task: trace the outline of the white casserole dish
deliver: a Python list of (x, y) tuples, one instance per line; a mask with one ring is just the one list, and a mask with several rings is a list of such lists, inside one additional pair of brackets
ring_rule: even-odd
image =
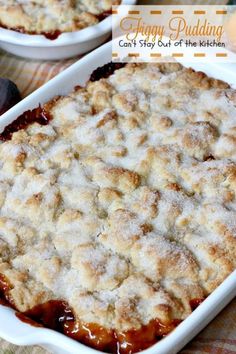
[[(55, 60), (64, 59), (85, 53), (97, 47), (106, 41), (109, 37), (111, 32), (112, 26), (111, 15), (97, 24), (75, 32), (62, 33), (57, 39), (51, 40), (42, 35), (32, 35), (20, 33), (12, 30), (5, 29), (0, 27), (0, 47), (9, 52), (18, 56), (34, 59), (45, 60)], [(135, 5), (137, 0), (122, 0), (121, 5)]]
[[(77, 84), (83, 85), (87, 80), (94, 69), (111, 61), (111, 43), (108, 43), (86, 56), (29, 96), (2, 116), (0, 127), (1, 130), (18, 116), (26, 110), (34, 108), (40, 103), (47, 101), (55, 95), (68, 93)], [(199, 307), (168, 336), (152, 347), (142, 352), (142, 354), (175, 354), (216, 316), (236, 295), (236, 270), (199, 306)], [(56, 353), (65, 354), (84, 354), (101, 353), (83, 345), (61, 334), (54, 331), (42, 328), (37, 328), (26, 324), (17, 319), (13, 310), (0, 305), (0, 337), (15, 344), (22, 345), (31, 345), (38, 344)], [(205, 64), (195, 64), (191, 66), (198, 70), (204, 70), (207, 74), (226, 81), (230, 84), (236, 86), (236, 71), (234, 65), (221, 65), (212, 63), (211, 65)]]

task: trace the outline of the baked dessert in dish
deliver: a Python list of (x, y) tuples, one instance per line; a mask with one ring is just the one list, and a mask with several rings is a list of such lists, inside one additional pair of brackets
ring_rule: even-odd
[(184, 68), (176, 63), (150, 64), (108, 65), (95, 72), (85, 88), (77, 87), (68, 96), (57, 97), (35, 110), (26, 112), (2, 132), (0, 148), (1, 171), (0, 176), (0, 285), (2, 297), (18, 311), (20, 319), (30, 318), (40, 324), (55, 329), (94, 348), (111, 353), (134, 353), (151, 346), (172, 330), (236, 268), (236, 237), (235, 206), (236, 178), (236, 92), (225, 83), (208, 77), (203, 73)]
[(24, 0), (0, 0), (0, 20), (1, 26), (28, 34), (43, 34), (50, 39), (54, 39), (58, 37), (60, 33), (76, 31), (96, 24), (107, 16), (111, 14), (112, 5), (117, 5), (122, 1), (118, 0), (36, 0), (32, 1)]

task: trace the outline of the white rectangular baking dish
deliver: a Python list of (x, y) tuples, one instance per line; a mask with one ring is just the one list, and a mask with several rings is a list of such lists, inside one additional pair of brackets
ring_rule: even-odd
[[(77, 84), (83, 85), (88, 79), (91, 73), (95, 68), (111, 61), (111, 43), (108, 43), (86, 56), (29, 96), (2, 116), (0, 120), (0, 130), (9, 123), (26, 110), (31, 109), (55, 96), (55, 95), (68, 93)], [(152, 347), (142, 352), (142, 354), (175, 354), (216, 316), (236, 295), (236, 270), (199, 306), (199, 307), (168, 336)], [(37, 328), (26, 324), (18, 320), (14, 313), (14, 311), (6, 307), (0, 306), (0, 337), (15, 344), (22, 345), (29, 345), (38, 344), (58, 354), (84, 354), (101, 353), (83, 345), (61, 334), (54, 331), (42, 328)], [(226, 81), (230, 84), (236, 87), (236, 69), (235, 65), (203, 64), (196, 64), (192, 65), (195, 69), (205, 71), (207, 74)]]
[[(107, 18), (97, 24), (75, 32), (62, 33), (56, 40), (50, 40), (42, 35), (32, 35), (21, 33), (11, 30), (5, 29), (0, 27), (0, 48), (18, 56), (34, 59), (45, 60), (56, 60), (70, 58), (87, 52), (99, 46), (107, 40), (111, 34), (112, 24), (111, 16), (108, 16)], [(136, 4), (137, 0), (122, 0), (121, 5), (132, 5)]]

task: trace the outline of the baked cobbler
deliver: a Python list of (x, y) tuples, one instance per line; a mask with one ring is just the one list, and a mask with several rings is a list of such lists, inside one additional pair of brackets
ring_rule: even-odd
[(95, 24), (110, 14), (111, 12), (112, 5), (117, 5), (122, 1), (118, 0), (35, 0), (31, 1), (25, 0), (0, 0), (0, 22), (3, 27), (31, 34), (44, 34), (52, 39), (56, 38), (61, 32), (70, 32), (79, 30)]
[(43, 325), (54, 328), (94, 348), (113, 353), (133, 353), (149, 347), (171, 331), (176, 325), (187, 317), (236, 267), (236, 92), (225, 83), (208, 77), (203, 73), (184, 68), (177, 63), (157, 64), (139, 64), (115, 65), (115, 71), (109, 66), (98, 70), (84, 88), (78, 87), (67, 96), (57, 97), (36, 110), (27, 112), (7, 127), (1, 135), (0, 154), (1, 167), (0, 178), (0, 255), (1, 293), (10, 304), (21, 313), (20, 318), (27, 316)]

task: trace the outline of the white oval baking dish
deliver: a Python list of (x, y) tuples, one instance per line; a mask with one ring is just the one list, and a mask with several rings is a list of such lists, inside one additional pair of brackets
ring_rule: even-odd
[[(76, 84), (84, 85), (93, 70), (111, 61), (111, 43), (107, 43), (86, 56), (70, 67), (62, 73), (40, 88), (3, 115), (1, 116), (0, 131), (18, 116), (26, 110), (31, 109), (57, 95), (68, 93)], [(236, 296), (236, 270), (201, 304), (201, 305), (168, 336), (152, 347), (140, 353), (142, 354), (176, 354), (183, 347), (201, 330)], [(0, 305), (0, 337), (8, 341), (18, 345), (40, 345), (57, 354), (103, 354), (85, 346), (63, 335), (54, 331), (42, 328), (37, 328), (26, 324), (17, 319), (13, 310)], [(190, 64), (194, 69), (204, 71), (209, 75), (226, 81), (230, 84), (236, 87), (236, 69), (235, 65), (205, 64), (196, 64)]]
[[(98, 24), (86, 28), (79, 31), (63, 33), (55, 40), (51, 40), (42, 35), (32, 35), (21, 33), (11, 30), (5, 29), (0, 27), (0, 47), (9, 52), (18, 56), (34, 59), (45, 60), (56, 60), (70, 58), (87, 52), (97, 47), (106, 41), (110, 35), (112, 26), (111, 15)], [(122, 0), (121, 5), (132, 5), (136, 4), (137, 0)]]

